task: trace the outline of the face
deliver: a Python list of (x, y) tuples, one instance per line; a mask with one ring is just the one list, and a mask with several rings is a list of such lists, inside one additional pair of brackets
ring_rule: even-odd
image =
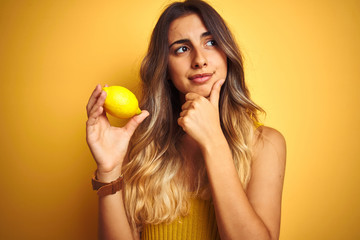
[(191, 14), (179, 18), (175, 20), (170, 24), (168, 36), (169, 50), (169, 57), (168, 68), (171, 80), (180, 93), (184, 95), (189, 92), (193, 92), (205, 97), (209, 97), (213, 84), (218, 80), (225, 79), (227, 74), (227, 58), (224, 52), (218, 47), (211, 34), (204, 25), (200, 17), (196, 14)]

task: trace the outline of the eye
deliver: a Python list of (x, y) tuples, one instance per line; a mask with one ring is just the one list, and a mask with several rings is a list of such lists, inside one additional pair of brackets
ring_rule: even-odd
[(208, 41), (207, 41), (205, 45), (208, 46), (213, 46), (217, 45), (215, 40), (210, 40)]
[(189, 50), (189, 48), (185, 46), (181, 46), (180, 48), (176, 49), (175, 53), (176, 52), (178, 54), (183, 53)]

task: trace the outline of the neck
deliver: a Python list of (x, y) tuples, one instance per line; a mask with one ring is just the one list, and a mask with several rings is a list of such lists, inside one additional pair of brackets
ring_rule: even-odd
[(180, 92), (179, 91), (179, 96), (181, 105), (185, 103), (186, 102), (185, 98), (185, 94), (184, 94)]
[(185, 133), (181, 140), (181, 144), (183, 149), (183, 153), (187, 153), (189, 152), (193, 153), (201, 151), (200, 150), (200, 148), (198, 144), (192, 137)]
[(184, 158), (184, 163), (186, 167), (186, 168), (190, 168), (192, 170), (197, 174), (197, 172), (202, 166), (204, 164), (202, 154), (200, 148), (198, 144), (193, 138), (186, 134), (185, 134), (182, 139), (182, 144), (181, 142), (182, 148), (182, 154)]

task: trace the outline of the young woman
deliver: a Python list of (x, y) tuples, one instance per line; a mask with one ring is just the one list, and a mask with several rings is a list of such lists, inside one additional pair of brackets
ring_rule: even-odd
[(223, 20), (215, 10), (205, 2), (197, 0), (172, 3), (162, 14), (154, 29), (147, 54), (141, 66), (141, 77), (143, 88), (142, 113), (134, 117), (122, 128), (110, 126), (103, 108), (106, 94), (98, 84), (88, 101), (87, 142), (97, 164), (94, 185), (106, 185), (110, 191), (99, 194), (99, 230), (101, 238), (106, 239), (279, 239), (281, 200), (285, 167), (285, 140), (279, 132), (258, 123), (257, 113), (263, 110), (251, 100), (244, 79), (242, 57), (234, 40)]

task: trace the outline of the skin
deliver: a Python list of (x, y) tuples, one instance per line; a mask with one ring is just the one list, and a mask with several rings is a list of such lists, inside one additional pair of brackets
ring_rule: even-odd
[[(183, 97), (190, 92), (198, 94), (204, 97), (209, 97), (212, 88), (216, 81), (223, 80), (226, 78), (227, 72), (227, 58), (223, 51), (218, 48), (216, 43), (198, 16), (193, 14), (176, 19), (170, 24), (168, 36), (168, 40), (170, 48), (169, 61), (168, 67), (171, 80)], [(190, 78), (199, 74), (211, 74), (210, 79), (203, 83), (198, 83)]]
[[(121, 174), (121, 169), (124, 161), (130, 138), (137, 127), (149, 114), (145, 109), (142, 113), (131, 118), (125, 126), (121, 128), (111, 126), (109, 122), (103, 107), (106, 97), (106, 92), (102, 90), (101, 86), (97, 85), (92, 94), (88, 102), (86, 109), (87, 109), (88, 119), (86, 125), (86, 136), (87, 142), (97, 165), (96, 176), (99, 181), (104, 182), (110, 182), (116, 180)], [(99, 239), (139, 239), (139, 234), (132, 231), (126, 217), (122, 194), (122, 190), (114, 194), (102, 197), (99, 197)]]
[[(184, 102), (178, 123), (188, 135), (184, 140), (184, 144), (190, 147), (191, 151), (187, 155), (190, 163), (198, 161), (199, 151), (203, 158), (208, 174), (216, 215), (217, 222), (221, 239), (279, 239), (281, 198), (285, 166), (285, 141), (282, 135), (274, 129), (262, 126), (263, 138), (258, 138), (254, 143), (254, 163), (252, 167), (253, 174), (247, 192), (244, 191), (236, 171), (229, 146), (220, 126), (218, 105), (221, 86), (226, 75), (226, 58), (219, 48), (206, 45), (207, 39), (202, 37), (207, 30), (199, 17), (195, 13), (176, 20), (171, 24), (169, 34), (169, 44), (180, 39), (189, 39), (189, 50), (184, 53), (169, 56), (169, 70), (173, 83), (184, 96)], [(216, 72), (209, 81), (200, 86), (194, 85), (188, 77), (190, 72), (207, 69)]]
[[(286, 150), (284, 137), (277, 130), (267, 127), (260, 127), (262, 131), (262, 137), (256, 138), (253, 144), (254, 160), (252, 167), (252, 177), (246, 193), (243, 189), (234, 165), (231, 152), (220, 126), (218, 105), (220, 90), (226, 76), (226, 57), (223, 52), (210, 42), (212, 36), (203, 36), (208, 31), (199, 17), (193, 14), (176, 19), (172, 22), (168, 36), (170, 49), (169, 62), (169, 71), (171, 79), (181, 94), (183, 104), (178, 123), (186, 133), (182, 143), (187, 150), (186, 156), (189, 169), (195, 169), (192, 173), (196, 174), (196, 167), (205, 164), (210, 184), (215, 210), (217, 223), (221, 239), (279, 239), (281, 198), (285, 166)], [(110, 125), (103, 108), (106, 95), (99, 84), (93, 92), (89, 100), (87, 107), (88, 118), (87, 123), (87, 141), (97, 165), (97, 178), (104, 182), (111, 182), (119, 177), (130, 138), (137, 127), (149, 114), (146, 110), (130, 119), (128, 123), (121, 129)], [(132, 232), (126, 217), (121, 190), (115, 194), (99, 198), (99, 231), (100, 239), (139, 239), (139, 232)], [(189, 77), (209, 70), (213, 74), (209, 80), (202, 84), (192, 82)], [(179, 40), (186, 40), (185, 48), (175, 54), (174, 49), (179, 49), (184, 43), (171, 45)], [(259, 136), (259, 128), (255, 135)]]

